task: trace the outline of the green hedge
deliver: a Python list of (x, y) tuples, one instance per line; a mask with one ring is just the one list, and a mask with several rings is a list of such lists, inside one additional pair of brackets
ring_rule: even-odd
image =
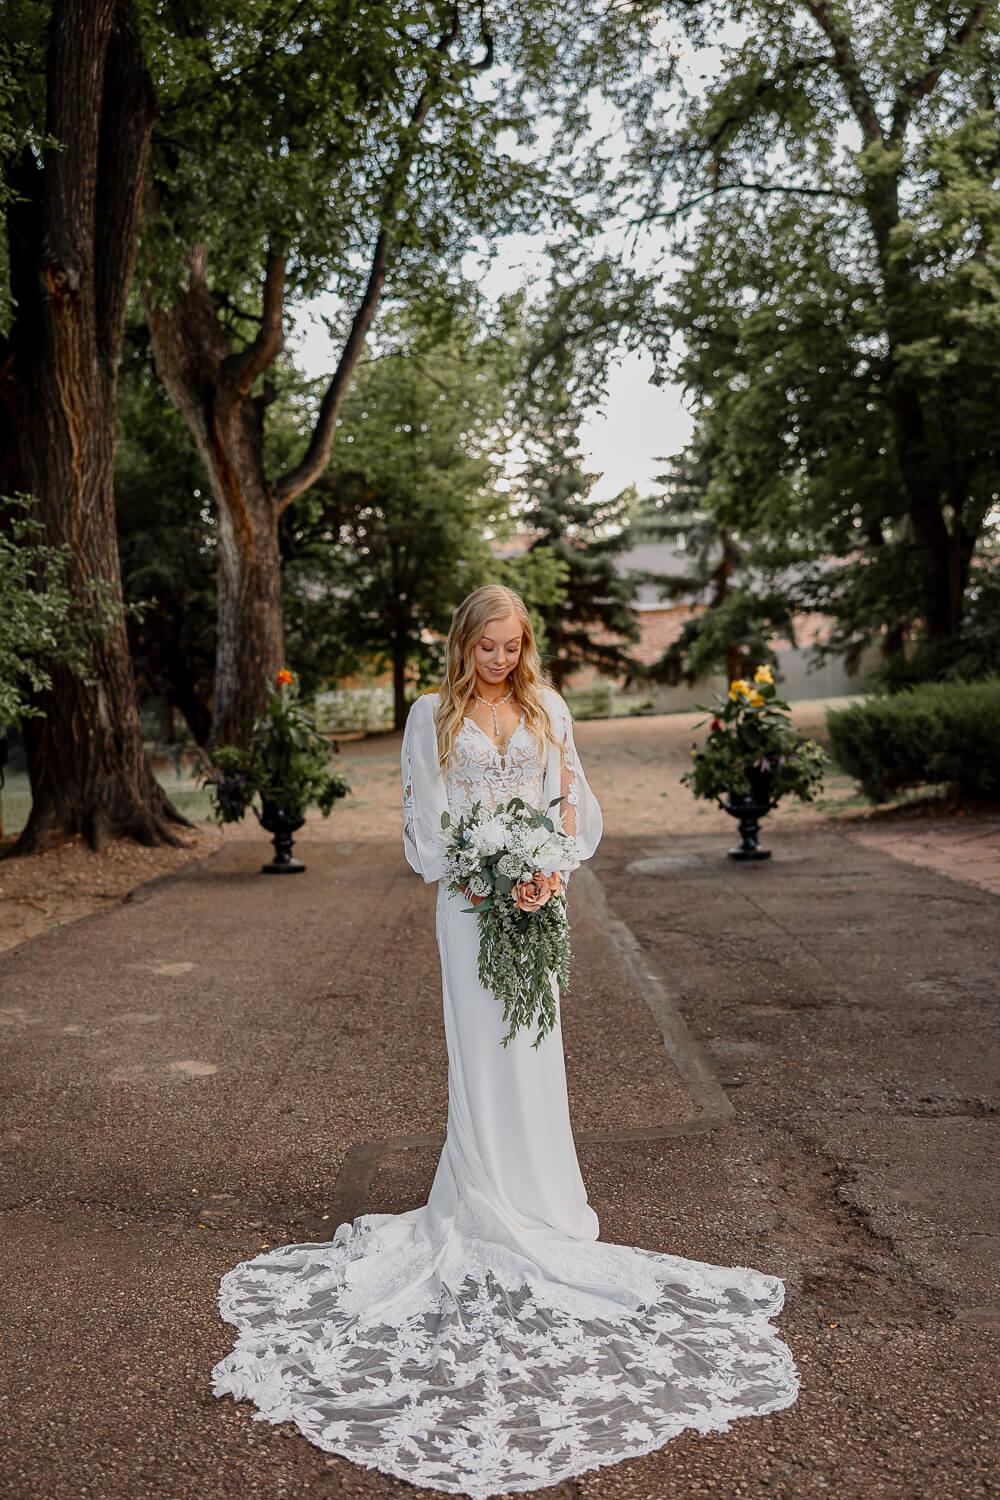
[(992, 677), (977, 682), (925, 683), (894, 695), (876, 697), (844, 709), (827, 711), (826, 724), (833, 753), (841, 768), (858, 781), (868, 798), (884, 803), (900, 789), (923, 784), (949, 782), (963, 795), (985, 798), (1000, 798), (1000, 678)]

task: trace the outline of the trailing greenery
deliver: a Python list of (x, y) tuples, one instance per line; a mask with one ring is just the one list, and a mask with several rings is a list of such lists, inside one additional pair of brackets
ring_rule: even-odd
[(568, 989), (570, 952), (565, 896), (552, 896), (540, 913), (530, 916), (519, 911), (511, 894), (496, 894), (487, 913), (477, 910), (480, 943), (478, 969), (481, 985), (491, 990), (503, 1008), (503, 1020), (509, 1027), (502, 1040), (505, 1048), (519, 1031), (538, 1025), (533, 1045), (536, 1049), (555, 1024), (556, 1007), (553, 982), (562, 994)]
[(904, 788), (931, 783), (950, 782), (959, 795), (987, 798), (1000, 797), (1000, 676), (976, 682), (927, 683), (827, 713), (826, 722), (833, 753), (840, 766), (859, 782), (865, 794), (875, 802), (884, 802)]
[(742, 678), (733, 681), (726, 697), (716, 700), (707, 738), (702, 748), (692, 748), (693, 767), (681, 778), (696, 797), (721, 802), (728, 794), (745, 795), (754, 790), (751, 780), (752, 773), (765, 774), (772, 806), (785, 794), (810, 802), (820, 788), (827, 765), (827, 756), (815, 741), (805, 738), (791, 725), (789, 704), (777, 696), (770, 667), (762, 664), (755, 672), (752, 682)]
[(314, 717), (301, 702), (292, 674), (283, 669), (264, 713), (257, 718), (247, 747), (221, 746), (213, 749), (211, 766), (201, 777), (214, 793), (216, 818), (221, 822), (239, 821), (252, 804), (254, 796), (283, 810), (292, 823), (303, 818), (308, 807), (315, 806), (327, 817), (336, 801), (351, 791), (345, 776), (330, 770), (331, 745), (317, 729)]

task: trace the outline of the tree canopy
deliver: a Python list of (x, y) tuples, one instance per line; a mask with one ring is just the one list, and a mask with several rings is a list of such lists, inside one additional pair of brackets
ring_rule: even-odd
[(718, 47), (719, 65), (701, 85), (655, 109), (635, 128), (626, 177), (641, 225), (669, 236), (681, 273), (660, 292), (658, 320), (644, 329), (645, 339), (694, 394), (699, 414), (699, 456), (709, 467), (705, 501), (718, 526), (756, 546), (766, 539), (776, 576), (797, 579), (789, 601), (829, 612), (837, 623), (828, 649), (856, 654), (871, 640), (898, 650), (907, 631), (934, 642), (958, 641), (992, 540), (1000, 494), (1000, 416), (991, 373), (1000, 357), (1000, 154), (997, 149), (998, 6), (897, 2), (880, 8), (804, 0), (782, 8), (751, 2), (727, 7), (728, 36), (720, 32), (718, 7), (692, 6), (685, 23), (695, 37)]

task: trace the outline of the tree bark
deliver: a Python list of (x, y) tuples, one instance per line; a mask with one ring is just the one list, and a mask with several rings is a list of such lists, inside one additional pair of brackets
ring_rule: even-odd
[(91, 646), (97, 684), (89, 688), (63, 669), (53, 673), (53, 687), (36, 698), (45, 717), (26, 719), (24, 734), (33, 808), (14, 854), (34, 853), (79, 834), (98, 850), (113, 836), (128, 835), (145, 844), (179, 843), (169, 824), (190, 825), (166, 799), (145, 760), (132, 665), (124, 626), (112, 483), (118, 364), (128, 286), (134, 257), (140, 188), (156, 100), (142, 57), (131, 0), (56, 0), (51, 17), (47, 72), (47, 129), (61, 145), (38, 164), (26, 154), (17, 168), (24, 199), (7, 210), (16, 323), (0, 351), (3, 380), (0, 446), (5, 479), (37, 497), (46, 542), (72, 549), (68, 579), (85, 617), (93, 611), (92, 585), (101, 585), (120, 610), (112, 634)]
[[(263, 709), (284, 660), (278, 531), (279, 504), (263, 468), (262, 405), (248, 394), (258, 361), (235, 359), (219, 322), (207, 282), (205, 249), (199, 246), (189, 257), (189, 282), (168, 311), (146, 303), (158, 373), (193, 434), (211, 481), (218, 536), (218, 620), (215, 690), (208, 744), (245, 744), (256, 715)], [(272, 331), (273, 358), (281, 348), (280, 308)], [(275, 262), (268, 274), (271, 284), (282, 275)]]

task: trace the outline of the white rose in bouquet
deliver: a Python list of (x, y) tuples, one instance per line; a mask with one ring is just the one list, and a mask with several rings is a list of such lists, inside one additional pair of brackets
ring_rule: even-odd
[(571, 851), (567, 849), (565, 837), (560, 835), (546, 833), (545, 838), (539, 841), (534, 851), (535, 865), (540, 868), (554, 868), (572, 861), (573, 856)]
[(506, 829), (499, 819), (491, 818), (474, 830), (472, 835), (474, 846), (481, 856), (489, 856), (497, 853), (506, 846), (507, 838)]
[(551, 856), (551, 867), (565, 869), (570, 866), (574, 866), (580, 863), (579, 847), (575, 838), (570, 835), (556, 835), (550, 837), (551, 841), (545, 852)]

